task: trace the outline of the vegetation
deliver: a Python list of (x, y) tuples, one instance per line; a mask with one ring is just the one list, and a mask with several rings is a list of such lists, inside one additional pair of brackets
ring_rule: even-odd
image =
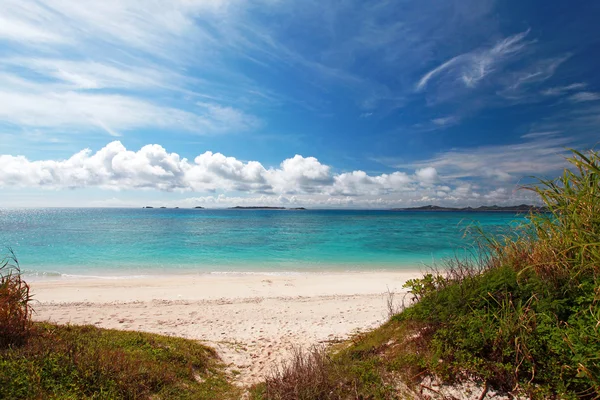
[(541, 180), (538, 185), (528, 187), (540, 196), (549, 212), (530, 215), (529, 222), (508, 236), (497, 238), (482, 236), (482, 250), (477, 260), (450, 260), (441, 271), (433, 271), (422, 278), (406, 282), (415, 303), (391, 318), (387, 324), (369, 333), (356, 337), (349, 345), (326, 352), (315, 351), (295, 358), (283, 368), (278, 369), (263, 383), (252, 388), (254, 399), (388, 399), (418, 396), (426, 388), (431, 395), (437, 391), (426, 384), (432, 379), (449, 384), (476, 381), (482, 388), (535, 398), (600, 399), (600, 154), (593, 152), (586, 155), (573, 151), (572, 167), (556, 180)]
[(22, 280), (19, 265), (14, 253), (11, 251), (9, 256), (0, 261), (0, 349), (15, 345), (21, 345), (25, 343), (30, 335), (31, 329), (31, 297), (28, 284)]
[(145, 333), (100, 329), (93, 326), (61, 326), (43, 323), (38, 325), (26, 345), (0, 350), (0, 398), (11, 399), (189, 399), (239, 399), (237, 391), (227, 380), (221, 369), (214, 351), (194, 341)]
[[(450, 260), (440, 269), (406, 283), (413, 302), (378, 329), (355, 337), (350, 342), (330, 349), (314, 348), (307, 352), (296, 351), (291, 361), (276, 368), (264, 382), (253, 387), (250, 394), (253, 399), (389, 399), (419, 397), (424, 390), (443, 397), (430, 383), (434, 380), (448, 385), (475, 382), (486, 391), (491, 390), (534, 398), (600, 399), (600, 154), (574, 152), (569, 169), (555, 181), (544, 180), (526, 189), (535, 191), (545, 203), (548, 213), (530, 215), (529, 222), (508, 235), (500, 238), (482, 235), (481, 250), (474, 260)], [(32, 324), (29, 288), (22, 279), (16, 258), (12, 255), (0, 265), (0, 398), (35, 398), (216, 399), (239, 398), (240, 394), (226, 379), (214, 351), (193, 341), (141, 333), (99, 329), (92, 326), (58, 326), (50, 324)], [(391, 297), (387, 308), (396, 310)]]
[(174, 399), (239, 399), (239, 392), (228, 382), (214, 351), (194, 341), (143, 333), (101, 329), (91, 326), (59, 326), (51, 324), (32, 324), (31, 319), (31, 298), (28, 285), (22, 280), (17, 260), (12, 253), (0, 266), (0, 398), (5, 399)]

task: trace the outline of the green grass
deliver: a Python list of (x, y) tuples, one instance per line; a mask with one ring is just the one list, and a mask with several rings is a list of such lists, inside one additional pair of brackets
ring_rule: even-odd
[(334, 348), (316, 357), (326, 361), (309, 363), (311, 376), (320, 376), (320, 380), (300, 378), (307, 374), (306, 365), (294, 360), (283, 370), (278, 371), (252, 390), (254, 399), (344, 399), (348, 398), (379, 399), (411, 398), (420, 391), (424, 377), (433, 377), (447, 384), (473, 381), (497, 391), (539, 399), (599, 399), (600, 393), (600, 154), (591, 152), (587, 155), (573, 151), (572, 167), (555, 181), (541, 180), (538, 185), (525, 189), (537, 192), (550, 213), (530, 215), (529, 222), (505, 237), (493, 238), (481, 233), (481, 248), (477, 260), (448, 260), (444, 268), (408, 282), (407, 287), (416, 302), (378, 329), (357, 337), (343, 347)]
[(91, 326), (63, 326), (44, 323), (34, 325), (34, 329), (26, 344), (19, 346), (11, 346), (0, 351), (0, 398), (11, 399), (239, 399), (239, 391), (229, 383), (213, 350), (191, 340), (137, 332), (101, 329)]

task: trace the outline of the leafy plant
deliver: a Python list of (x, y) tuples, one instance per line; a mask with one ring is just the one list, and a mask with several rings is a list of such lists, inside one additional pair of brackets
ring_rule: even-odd
[(434, 275), (429, 273), (420, 278), (410, 279), (404, 283), (403, 288), (408, 288), (410, 294), (412, 294), (414, 301), (418, 301), (425, 296), (439, 289), (446, 281), (443, 276), (438, 274)]

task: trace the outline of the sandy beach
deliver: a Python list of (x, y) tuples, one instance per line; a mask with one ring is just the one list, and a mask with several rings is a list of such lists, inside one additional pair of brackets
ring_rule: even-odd
[(395, 272), (355, 272), (290, 274), (286, 275), (266, 274), (185, 275), (162, 277), (115, 278), (111, 279), (87, 278), (32, 281), (31, 285), (35, 300), (35, 320), (47, 320), (62, 324), (90, 324), (100, 327), (151, 332), (199, 340), (215, 348), (241, 386), (251, 384), (262, 378), (269, 369), (286, 358), (294, 346), (306, 347), (346, 339), (355, 332), (371, 329), (387, 319), (387, 289), (396, 293), (396, 301), (401, 302), (404, 291), (401, 287), (406, 280), (421, 275), (418, 270)]

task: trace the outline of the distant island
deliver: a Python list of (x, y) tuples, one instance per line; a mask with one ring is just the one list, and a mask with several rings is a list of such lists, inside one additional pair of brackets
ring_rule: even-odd
[[(227, 209), (236, 210), (307, 210), (303, 207), (287, 208), (283, 207), (265, 206), (234, 206)], [(153, 209), (153, 206), (145, 206), (141, 208), (149, 209)], [(194, 209), (205, 209), (204, 207), (200, 206), (195, 206)], [(160, 209), (166, 209), (167, 207), (161, 205)], [(175, 209), (179, 209), (179, 207), (174, 207)]]
[(408, 208), (395, 208), (391, 211), (422, 211), (445, 212), (509, 212), (518, 213), (541, 212), (548, 212), (547, 208), (532, 205), (520, 204), (522, 205), (510, 206), (499, 206), (495, 205), (489, 206), (482, 206), (474, 208), (470, 207), (459, 208), (447, 207), (443, 207), (432, 205)]
[(234, 206), (236, 207), (231, 207), (228, 209), (245, 210), (307, 210), (303, 207), (291, 208), (288, 209), (284, 207), (264, 206)]

